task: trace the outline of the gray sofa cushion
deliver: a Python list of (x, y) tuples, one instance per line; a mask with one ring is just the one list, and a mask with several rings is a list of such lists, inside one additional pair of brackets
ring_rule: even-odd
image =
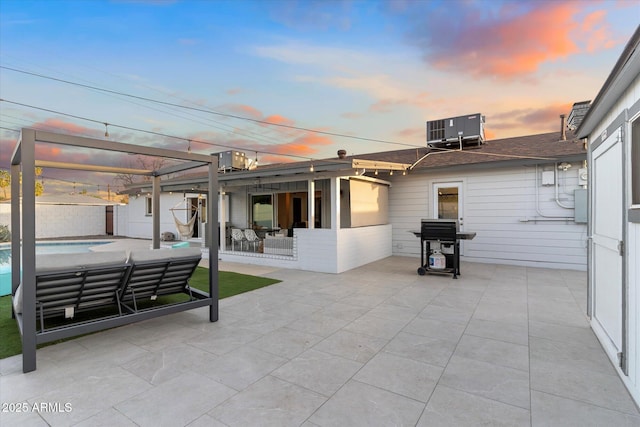
[[(125, 264), (127, 260), (126, 251), (109, 251), (107, 252), (73, 253), (69, 254), (40, 254), (36, 256), (36, 274), (40, 274), (68, 270), (80, 270), (121, 264)], [(13, 298), (13, 303), (14, 311), (19, 314), (22, 313), (23, 300), (22, 295), (22, 285), (20, 283)]]
[(15, 294), (13, 297), (13, 302), (14, 312), (20, 314), (22, 313), (22, 285), (20, 284), (16, 290)]
[(109, 252), (95, 252), (83, 253), (61, 254), (42, 254), (36, 256), (36, 273), (52, 272), (65, 270), (80, 269), (112, 265), (121, 263), (124, 264), (127, 260), (126, 251), (111, 251)]
[(151, 250), (135, 250), (130, 253), (129, 261), (133, 263), (138, 262), (151, 261), (175, 259), (197, 256), (201, 256), (201, 250), (197, 247), (192, 247), (188, 248), (163, 249)]

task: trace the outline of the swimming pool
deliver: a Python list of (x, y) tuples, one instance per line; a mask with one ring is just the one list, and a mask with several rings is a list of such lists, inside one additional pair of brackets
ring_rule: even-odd
[[(45, 242), (36, 243), (36, 254), (44, 254), (83, 253), (90, 252), (90, 248), (104, 244), (111, 243), (111, 241), (74, 241), (72, 242)], [(11, 292), (11, 251), (10, 244), (0, 246), (0, 296), (9, 295)]]

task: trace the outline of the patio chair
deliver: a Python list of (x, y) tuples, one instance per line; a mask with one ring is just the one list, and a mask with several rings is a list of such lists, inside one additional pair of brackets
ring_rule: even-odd
[(243, 250), (244, 242), (246, 242), (246, 238), (244, 233), (239, 229), (235, 229), (235, 227), (232, 231), (231, 237), (232, 241), (232, 250), (236, 250), (235, 249), (236, 244), (240, 244), (240, 248), (241, 252)]
[[(119, 302), (119, 291), (131, 267), (126, 261), (127, 257), (124, 251), (110, 252), (69, 254), (43, 254), (37, 256), (36, 265), (36, 309), (39, 320), (41, 333), (45, 331), (45, 319), (57, 316), (67, 319), (71, 319), (79, 312), (108, 307), (117, 307), (121, 314)], [(22, 315), (22, 285), (20, 285), (13, 298), (14, 312), (18, 315)]]
[[(129, 260), (131, 268), (126, 285), (120, 296), (121, 305), (133, 312), (138, 312), (137, 302), (144, 300), (155, 301), (159, 295), (188, 294), (191, 301), (195, 298), (189, 285), (189, 280), (202, 258), (201, 249), (195, 248), (187, 248), (132, 251)], [(133, 302), (133, 308), (125, 303)]]
[(261, 240), (257, 235), (253, 229), (245, 229), (244, 231), (244, 235), (246, 239), (247, 243), (253, 245), (254, 252), (256, 252), (261, 242)]

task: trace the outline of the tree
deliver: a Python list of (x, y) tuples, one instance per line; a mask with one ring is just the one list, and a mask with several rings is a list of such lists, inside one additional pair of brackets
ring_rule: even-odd
[(11, 180), (11, 176), (9, 172), (9, 171), (4, 170), (0, 170), (0, 188), (2, 188), (4, 193), (3, 198), (6, 199), (7, 195), (6, 188), (10, 186)]
[[(0, 188), (2, 188), (4, 196), (3, 197), (5, 200), (7, 197), (6, 188), (10, 186), (11, 182), (11, 175), (9, 171), (4, 170), (0, 170)], [(44, 191), (44, 184), (40, 181), (35, 181), (35, 195), (38, 196), (42, 195)], [(43, 171), (41, 167), (37, 167), (33, 170), (36, 177), (41, 176)], [(22, 175), (20, 175), (20, 183), (22, 179)]]
[[(138, 155), (134, 166), (130, 161), (127, 167), (132, 168), (136, 168), (148, 170), (157, 170), (165, 166), (167, 159), (155, 157), (147, 157)], [(150, 180), (150, 177), (146, 176), (141, 176), (133, 174), (119, 174), (114, 177), (114, 181), (126, 187), (130, 185)]]
[[(37, 181), (36, 179), (35, 186), (35, 195), (36, 197), (42, 195), (44, 191), (44, 186), (42, 182), (43, 181)], [(35, 175), (36, 178), (42, 175), (42, 168), (38, 167), (36, 167), (34, 171)]]

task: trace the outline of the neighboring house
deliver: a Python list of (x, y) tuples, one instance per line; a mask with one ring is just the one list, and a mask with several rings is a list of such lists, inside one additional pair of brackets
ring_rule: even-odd
[[(38, 225), (36, 229), (36, 238), (40, 239), (47, 238), (91, 236), (114, 234), (113, 212), (114, 208), (118, 208), (119, 203), (80, 194), (49, 194), (36, 197), (35, 207), (36, 221)], [(0, 224), (11, 225), (11, 203), (7, 201), (0, 204)]]
[(588, 138), (590, 173), (590, 219), (589, 224), (590, 250), (588, 274), (589, 278), (589, 296), (588, 307), (593, 329), (636, 402), (640, 405), (640, 25), (636, 30), (592, 104), (577, 132), (580, 137)]
[[(220, 228), (221, 244), (220, 258), (224, 260), (334, 273), (342, 272), (393, 255), (420, 257), (420, 241), (411, 231), (419, 230), (421, 218), (453, 218), (459, 220), (462, 230), (477, 232), (476, 239), (462, 243), (462, 260), (478, 262), (586, 270), (586, 189), (585, 148), (583, 143), (566, 134), (563, 117), (560, 132), (490, 141), (478, 147), (442, 151), (426, 147), (314, 161), (262, 166), (252, 170), (229, 170), (219, 174), (220, 189), (219, 219), (226, 226)], [(170, 208), (182, 223), (207, 202), (199, 194), (206, 177), (197, 175), (174, 178), (163, 182), (160, 209), (161, 231), (176, 231)], [(141, 184), (129, 189), (130, 201), (126, 210), (128, 229), (121, 227), (122, 232), (132, 237), (150, 237), (149, 185)], [(230, 239), (232, 228), (249, 229), (255, 224), (263, 230), (285, 229), (290, 242), (268, 236), (256, 250), (248, 250)], [(276, 247), (286, 243), (286, 251)]]

